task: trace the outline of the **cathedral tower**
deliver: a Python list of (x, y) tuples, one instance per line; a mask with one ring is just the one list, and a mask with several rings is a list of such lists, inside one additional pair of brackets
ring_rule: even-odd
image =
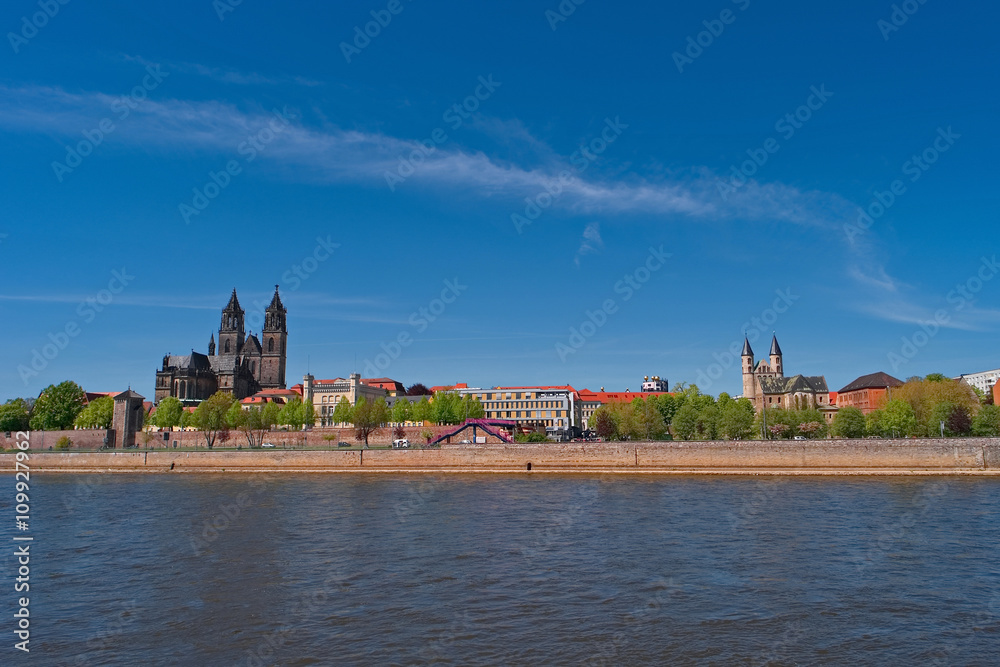
[(262, 351), (260, 379), (260, 383), (263, 388), (285, 388), (286, 349), (287, 337), (286, 315), (287, 311), (283, 305), (279, 295), (277, 284), (273, 298), (265, 313), (264, 327), (261, 341)]
[(745, 338), (745, 342), (742, 354), (743, 397), (747, 398), (753, 401), (756, 395), (756, 381), (754, 373), (754, 353), (750, 345), (748, 338)]
[(235, 355), (241, 352), (245, 335), (244, 330), (244, 311), (240, 306), (235, 287), (229, 301), (223, 311), (219, 334), (218, 350), (220, 355)]
[(783, 355), (775, 335), (773, 338), (770, 353), (770, 366), (773, 372), (779, 377), (784, 377), (783, 368)]

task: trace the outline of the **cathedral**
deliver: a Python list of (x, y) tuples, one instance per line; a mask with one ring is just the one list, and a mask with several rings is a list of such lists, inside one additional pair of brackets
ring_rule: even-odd
[(207, 355), (193, 351), (188, 355), (164, 355), (161, 369), (156, 372), (155, 399), (157, 404), (165, 397), (175, 397), (187, 405), (196, 405), (218, 391), (229, 393), (241, 400), (264, 389), (285, 389), (286, 350), (287, 340), (286, 313), (276, 285), (274, 295), (265, 312), (262, 340), (252, 333), (246, 334), (244, 328), (244, 311), (240, 306), (235, 288), (222, 314), (217, 344), (213, 333), (209, 342)]
[(783, 366), (783, 354), (775, 336), (772, 340), (769, 359), (762, 359), (759, 364), (755, 364), (755, 356), (747, 338), (742, 352), (743, 384), (743, 397), (751, 399), (757, 412), (763, 408), (816, 409), (823, 411), (831, 409), (829, 392), (825, 377), (821, 376), (803, 376), (785, 377)]

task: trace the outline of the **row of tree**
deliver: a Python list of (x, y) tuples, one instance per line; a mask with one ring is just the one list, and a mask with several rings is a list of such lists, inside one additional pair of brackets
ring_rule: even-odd
[(14, 398), (0, 406), (0, 431), (53, 430), (64, 430), (72, 428), (77, 417), (85, 407), (86, 395), (82, 388), (72, 381), (65, 381), (57, 385), (50, 385), (35, 399)]
[(752, 403), (745, 399), (735, 400), (724, 392), (717, 398), (701, 393), (697, 387), (679, 385), (673, 394), (635, 398), (631, 403), (611, 403), (600, 406), (592, 415), (589, 425), (599, 436), (607, 440), (658, 440), (671, 437), (682, 440), (710, 440), (717, 439), (742, 440), (752, 437), (754, 432), (754, 411)]
[(1000, 437), (1000, 407), (993, 405), (990, 394), (985, 395), (963, 382), (956, 381), (939, 374), (933, 374), (923, 378), (910, 378), (903, 386), (892, 390), (891, 397), (884, 405), (866, 416), (858, 408), (846, 407), (839, 410), (831, 428), (832, 436), (848, 438), (873, 437), (948, 437), (980, 436)]

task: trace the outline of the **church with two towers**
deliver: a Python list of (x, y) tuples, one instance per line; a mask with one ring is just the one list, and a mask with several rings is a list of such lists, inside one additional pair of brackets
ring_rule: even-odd
[(229, 393), (239, 400), (265, 389), (285, 389), (287, 338), (286, 310), (281, 301), (277, 284), (273, 297), (265, 312), (264, 325), (261, 337), (245, 332), (244, 321), (245, 311), (241, 308), (235, 288), (222, 314), (217, 344), (214, 333), (210, 338), (207, 355), (192, 350), (188, 355), (164, 355), (161, 369), (156, 372), (155, 399), (157, 404), (165, 397), (175, 397), (186, 405), (196, 405), (218, 391)]
[(830, 394), (825, 377), (797, 375), (793, 377), (784, 377), (783, 354), (775, 335), (772, 340), (768, 359), (761, 359), (758, 364), (747, 337), (742, 352), (743, 397), (750, 399), (758, 413), (764, 408), (815, 409), (829, 413), (828, 422), (836, 408), (830, 404)]

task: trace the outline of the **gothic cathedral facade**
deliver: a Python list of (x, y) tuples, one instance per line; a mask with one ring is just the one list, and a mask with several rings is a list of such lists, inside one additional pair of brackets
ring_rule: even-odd
[(248, 397), (264, 389), (286, 389), (287, 311), (281, 301), (277, 284), (273, 297), (264, 314), (264, 326), (260, 339), (251, 332), (246, 334), (244, 321), (245, 311), (241, 308), (235, 288), (222, 314), (217, 344), (214, 333), (210, 338), (207, 355), (193, 351), (188, 355), (164, 355), (162, 367), (156, 374), (155, 400), (157, 404), (168, 396), (177, 398), (187, 405), (195, 405), (218, 391), (230, 393), (237, 399)]

